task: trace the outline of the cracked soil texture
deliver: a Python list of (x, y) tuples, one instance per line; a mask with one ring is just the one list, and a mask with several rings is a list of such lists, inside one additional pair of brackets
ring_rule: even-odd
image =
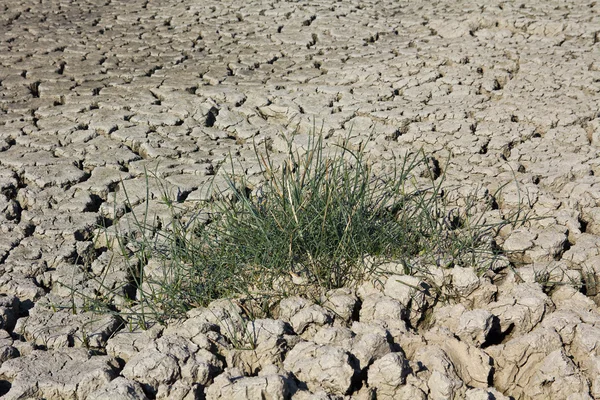
[[(600, 239), (600, 4), (593, 0), (503, 1), (342, 1), (66, 0), (0, 0), (0, 395), (7, 399), (195, 399), (287, 399), (600, 399)], [(316, 124), (331, 142), (350, 135), (352, 143), (368, 140), (367, 154), (385, 163), (395, 154), (422, 149), (443, 167), (448, 184), (494, 190), (506, 184), (496, 200), (499, 211), (512, 211), (525, 194), (533, 216), (544, 217), (498, 238), (516, 268), (506, 270), (503, 282), (481, 280), (465, 271), (452, 272), (455, 283), (463, 282), (465, 303), (436, 307), (430, 329), (413, 329), (410, 309), (390, 283), (384, 293), (343, 291), (340, 303), (373, 308), (371, 312), (336, 314), (298, 298), (289, 319), (247, 321), (268, 328), (252, 356), (232, 347), (226, 332), (195, 309), (179, 331), (170, 327), (129, 333), (112, 317), (50, 307), (70, 299), (71, 286), (84, 293), (99, 292), (81, 271), (84, 266), (99, 274), (113, 255), (95, 242), (96, 227), (132, 210), (142, 212), (149, 192), (155, 218), (165, 222), (169, 215), (159, 203), (161, 187), (146, 185), (145, 170), (154, 171), (183, 204), (207, 197), (202, 187), (231, 153), (249, 175), (258, 171), (252, 143), (292, 136), (300, 145)], [(130, 279), (119, 260), (106, 285)], [(564, 284), (549, 289), (538, 282), (540, 275)]]

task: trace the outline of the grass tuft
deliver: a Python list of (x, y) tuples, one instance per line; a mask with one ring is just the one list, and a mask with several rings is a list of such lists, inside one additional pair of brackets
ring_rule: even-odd
[[(493, 211), (494, 194), (483, 193), (484, 200), (482, 209), (481, 195), (462, 197), (450, 204), (452, 188), (444, 187), (444, 177), (422, 152), (402, 156), (384, 170), (366, 156), (363, 146), (352, 149), (348, 140), (336, 146), (325, 146), (322, 135), (312, 135), (305, 148), (295, 148), (290, 140), (283, 163), (266, 145), (253, 147), (260, 170), (259, 184), (252, 184), (244, 174), (237, 174), (234, 167), (229, 171), (220, 170), (217, 177), (225, 178), (226, 185), (213, 185), (211, 199), (200, 204), (201, 211), (185, 220), (176, 209), (178, 203), (165, 196), (165, 202), (173, 211), (172, 220), (160, 229), (148, 222), (147, 213), (142, 220), (134, 216), (135, 235), (117, 235), (120, 247), (135, 255), (139, 265), (132, 274), (137, 291), (129, 309), (164, 320), (220, 298), (250, 300), (264, 312), (285, 296), (302, 295), (317, 298), (329, 289), (354, 286), (387, 273), (381, 266), (392, 262), (402, 267), (400, 273), (427, 277), (430, 268), (473, 267), (480, 274), (495, 267), (501, 255), (494, 242), (494, 237), (501, 228), (525, 220), (520, 211), (487, 223)], [(231, 158), (228, 165), (236, 165)]]

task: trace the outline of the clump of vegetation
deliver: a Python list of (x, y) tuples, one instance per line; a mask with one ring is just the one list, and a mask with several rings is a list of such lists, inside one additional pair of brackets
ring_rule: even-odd
[[(443, 180), (422, 152), (402, 156), (384, 172), (375, 169), (376, 163), (368, 158), (363, 147), (351, 149), (348, 141), (326, 148), (321, 135), (313, 135), (305, 149), (295, 149), (290, 141), (284, 163), (276, 163), (268, 147), (255, 146), (255, 153), (260, 166), (260, 184), (251, 184), (245, 176), (221, 169), (218, 173), (227, 183), (225, 188), (212, 187), (212, 199), (202, 204), (196, 217), (186, 222), (175, 213), (167, 229), (157, 229), (145, 220), (134, 219), (138, 237), (122, 235), (117, 238), (122, 248), (132, 249), (140, 265), (132, 275), (137, 290), (136, 299), (130, 299), (134, 310), (161, 319), (175, 316), (219, 298), (234, 298), (250, 302), (266, 310), (280, 298), (297, 294), (317, 297), (329, 289), (356, 285), (387, 272), (379, 266), (390, 261), (402, 266), (402, 273), (426, 276), (428, 264), (448, 269), (456, 265), (474, 267), (479, 273), (493, 267), (499, 255), (492, 238), (502, 226), (519, 221), (519, 214), (491, 223), (486, 223), (485, 214), (493, 205), (481, 210), (481, 201), (465, 200), (461, 207), (449, 206)], [(174, 209), (177, 204), (166, 196), (164, 202)]]

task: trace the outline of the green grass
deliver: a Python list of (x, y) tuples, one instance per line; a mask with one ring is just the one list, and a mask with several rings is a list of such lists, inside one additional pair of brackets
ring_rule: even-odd
[(375, 161), (369, 159), (363, 147), (351, 149), (347, 140), (337, 146), (325, 146), (322, 136), (314, 134), (306, 147), (300, 151), (290, 144), (283, 163), (277, 162), (267, 145), (255, 147), (256, 160), (262, 168), (258, 186), (234, 169), (218, 171), (218, 175), (226, 178), (227, 188), (213, 189), (212, 199), (199, 205), (200, 211), (191, 216), (178, 211), (179, 204), (167, 193), (162, 200), (173, 210), (171, 222), (160, 230), (145, 218), (133, 217), (129, 232), (117, 234), (118, 248), (136, 261), (131, 276), (137, 290), (136, 299), (130, 299), (131, 308), (119, 307), (119, 311), (154, 319), (163, 320), (220, 298), (235, 298), (265, 312), (280, 299), (294, 294), (316, 298), (329, 289), (356, 285), (387, 273), (380, 266), (390, 261), (402, 266), (402, 273), (421, 276), (427, 280), (428, 266), (451, 268), (456, 265), (474, 267), (479, 274), (493, 267), (500, 255), (492, 239), (503, 226), (524, 221), (521, 211), (489, 222), (489, 215), (500, 215), (493, 208), (493, 195), (469, 196), (450, 206), (448, 194), (452, 189), (444, 186), (444, 176), (438, 176), (423, 152), (400, 156), (384, 172)]

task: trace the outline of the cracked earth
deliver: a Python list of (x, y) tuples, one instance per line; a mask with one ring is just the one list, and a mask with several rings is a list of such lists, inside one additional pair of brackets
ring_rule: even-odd
[[(600, 112), (600, 6), (594, 1), (332, 1), (150, 1), (0, 0), (0, 396), (6, 399), (256, 399), (600, 399)], [(367, 142), (368, 155), (387, 162), (395, 155), (422, 149), (442, 166), (448, 183), (463, 188), (482, 187), (491, 193), (506, 184), (496, 200), (500, 212), (514, 210), (525, 197), (533, 216), (545, 217), (518, 229), (502, 232), (498, 241), (512, 256), (501, 280), (456, 268), (451, 277), (465, 301), (435, 307), (428, 329), (416, 329), (410, 319), (413, 296), (390, 278), (381, 291), (365, 283), (358, 291), (337, 290), (329, 307), (294, 297), (283, 302), (278, 320), (239, 321), (231, 303), (216, 302), (207, 309), (193, 309), (179, 325), (129, 332), (113, 317), (55, 307), (69, 301), (72, 287), (86, 294), (96, 290), (85, 277), (101, 273), (111, 260), (113, 285), (129, 280), (123, 260), (97, 242), (97, 228), (133, 211), (144, 213), (146, 194), (150, 193), (153, 217), (166, 223), (167, 213), (158, 203), (165, 186), (184, 205), (207, 197), (202, 187), (231, 154), (249, 175), (258, 172), (252, 143), (270, 141), (276, 149), (283, 136), (301, 144), (317, 125), (331, 142), (350, 135), (352, 143)], [(249, 328), (260, 333), (253, 352), (234, 347), (228, 332)], [(146, 181), (147, 170), (155, 171), (164, 187)]]

